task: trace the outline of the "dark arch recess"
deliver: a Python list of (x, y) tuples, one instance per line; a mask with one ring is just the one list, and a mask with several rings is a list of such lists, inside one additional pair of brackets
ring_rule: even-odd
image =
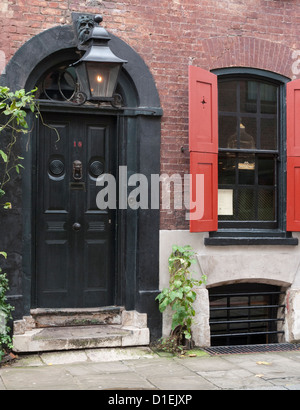
[[(44, 72), (57, 62), (65, 61), (70, 58), (75, 60), (80, 57), (76, 53), (77, 45), (73, 26), (65, 25), (67, 26), (58, 26), (47, 30), (39, 34), (28, 41), (17, 51), (8, 64), (4, 73), (0, 78), (0, 84), (10, 87), (13, 90), (24, 88), (31, 89), (35, 84), (37, 79), (36, 76), (44, 67)], [(151, 107), (160, 108), (160, 101), (154, 80), (148, 68), (142, 58), (127, 44), (122, 40), (110, 33), (111, 39), (109, 44), (113, 52), (121, 58), (128, 61), (124, 67), (124, 71), (131, 80), (136, 90), (140, 107)]]
[[(111, 34), (110, 47), (115, 54), (128, 62), (123, 68), (119, 83), (122, 93), (126, 95), (126, 104), (132, 108), (112, 113), (119, 116), (120, 131), (118, 136), (122, 145), (122, 157), (120, 157), (120, 165), (127, 165), (129, 173), (142, 173), (150, 179), (151, 174), (160, 174), (160, 140), (162, 111), (158, 92), (152, 75), (142, 58), (127, 44)], [(159, 292), (159, 210), (141, 209), (139, 211), (127, 210), (124, 217), (121, 246), (125, 261), (120, 268), (123, 273), (118, 287), (120, 295), (118, 302), (128, 310), (136, 310), (147, 315), (152, 341), (161, 336), (162, 320), (154, 298)], [(14, 253), (20, 256), (12, 266), (9, 273), (13, 282), (18, 284), (11, 294), (11, 299), (16, 308), (14, 318), (19, 319), (29, 314), (32, 303), (32, 289), (34, 285), (34, 247), (32, 236), (34, 221), (33, 201), (35, 177), (34, 173), (36, 156), (35, 143), (37, 132), (33, 132), (30, 141), (27, 137), (22, 143), (25, 170), (22, 174), (22, 181), (16, 178), (11, 189), (23, 193), (13, 212), (20, 223), (11, 224), (6, 228), (14, 231)], [(54, 27), (39, 34), (28, 41), (17, 51), (8, 64), (4, 73), (0, 78), (0, 85), (7, 86), (13, 91), (23, 88), (29, 90), (33, 88), (44, 73), (56, 64), (79, 59), (77, 52), (77, 40), (72, 25)], [(68, 106), (68, 111), (77, 112), (90, 109), (83, 106), (79, 108)], [(61, 110), (65, 108), (53, 106), (50, 111)], [(93, 114), (102, 115), (100, 110), (94, 108)]]

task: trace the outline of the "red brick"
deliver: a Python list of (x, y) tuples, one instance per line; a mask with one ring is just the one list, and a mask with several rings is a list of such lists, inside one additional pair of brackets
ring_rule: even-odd
[[(85, 0), (9, 0), (3, 0), (0, 7), (1, 27), (0, 50), (6, 51), (8, 61), (22, 44), (41, 31), (56, 25), (71, 23), (71, 15), (72, 11), (84, 13), (99, 13), (104, 15), (103, 25), (110, 31), (121, 38), (138, 52), (145, 61), (152, 73), (157, 86), (164, 112), (162, 120), (161, 168), (165, 172), (170, 173), (177, 172), (181, 173), (188, 172), (188, 153), (181, 154), (180, 147), (188, 144), (188, 65), (192, 63), (206, 69), (236, 66), (261, 68), (279, 73), (288, 77), (292, 77), (292, 51), (300, 49), (299, 31), (300, 19), (300, 3), (295, 1), (235, 0), (228, 2), (217, 0), (142, 0), (105, 0), (97, 2)], [(161, 212), (161, 229), (187, 229), (188, 225), (184, 218), (184, 212)]]

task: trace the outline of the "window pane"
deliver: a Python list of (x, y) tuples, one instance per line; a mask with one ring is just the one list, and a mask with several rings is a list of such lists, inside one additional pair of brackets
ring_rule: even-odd
[[(237, 226), (244, 227), (249, 226), (256, 221), (271, 222), (262, 226), (274, 226), (276, 221), (277, 197), (277, 155), (279, 135), (278, 100), (279, 92), (279, 86), (259, 79), (242, 77), (237, 78), (233, 81), (219, 81), (219, 147), (221, 148), (219, 156), (219, 221), (240, 221)], [(231, 192), (232, 203), (231, 212), (228, 211), (229, 195), (225, 194), (227, 190)], [(274, 150), (276, 155), (265, 153)]]
[(219, 119), (219, 147), (222, 148), (237, 148), (237, 135), (236, 131), (237, 127), (237, 122), (236, 117), (226, 116), (220, 116)]
[(218, 84), (219, 107), (219, 111), (236, 112), (237, 110), (237, 91), (236, 93), (238, 81), (226, 81)]
[(38, 85), (38, 91), (36, 97), (39, 99), (48, 99), (52, 100), (61, 101), (70, 100), (74, 96), (76, 89), (76, 85), (77, 79), (75, 69), (71, 67), (63, 67), (63, 66), (53, 70), (49, 73), (46, 76)]
[(240, 111), (246, 113), (256, 113), (257, 111), (257, 104), (258, 86), (257, 82), (253, 81), (240, 81)]
[(270, 150), (277, 150), (277, 117), (273, 117), (275, 118), (261, 118), (261, 149)]
[(258, 191), (258, 220), (265, 221), (271, 221), (275, 220), (275, 216), (274, 197), (274, 191), (272, 190), (264, 190), (262, 189)]
[(255, 158), (254, 154), (250, 154), (248, 155), (239, 155), (238, 158), (238, 183), (241, 185), (247, 185), (251, 184), (251, 185), (255, 184)]
[(242, 221), (251, 220), (255, 220), (255, 197), (253, 189), (241, 188), (238, 191), (238, 220)]
[(219, 174), (218, 172), (219, 178), (219, 183), (220, 185), (233, 184), (235, 183), (235, 177), (236, 169), (235, 160), (236, 162), (235, 154), (231, 155), (229, 154), (227, 155), (219, 155)]
[(240, 149), (255, 149), (257, 145), (256, 143), (257, 137), (257, 122), (256, 118), (247, 118), (245, 117), (241, 119), (240, 130)]
[(260, 99), (261, 113), (272, 114), (276, 114), (277, 112), (277, 86), (272, 85), (268, 84), (260, 84)]
[(258, 159), (258, 184), (261, 185), (274, 185), (275, 181), (275, 160), (273, 157), (269, 158), (270, 157), (259, 156)]

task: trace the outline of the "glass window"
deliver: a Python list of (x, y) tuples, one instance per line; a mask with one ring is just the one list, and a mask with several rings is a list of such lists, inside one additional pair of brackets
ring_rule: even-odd
[(77, 78), (76, 73), (74, 68), (67, 65), (62, 66), (56, 67), (46, 74), (43, 78), (38, 84), (37, 99), (41, 99), (57, 101), (70, 101), (74, 96), (76, 92), (77, 86)]
[(278, 185), (277, 181), (279, 152), (278, 134), (279, 126), (278, 105), (279, 85), (247, 78), (231, 79), (219, 79), (219, 187), (219, 219), (222, 227), (239, 227), (239, 221), (243, 227), (252, 226), (270, 228), (277, 228), (277, 217)]

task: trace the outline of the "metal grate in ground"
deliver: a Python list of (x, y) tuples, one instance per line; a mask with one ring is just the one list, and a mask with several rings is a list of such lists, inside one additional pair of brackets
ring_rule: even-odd
[(284, 343), (279, 343), (279, 344), (245, 345), (234, 346), (230, 346), (208, 347), (202, 349), (214, 357), (214, 355), (237, 354), (253, 353), (272, 352), (279, 352), (299, 350), (300, 352), (300, 344)]

